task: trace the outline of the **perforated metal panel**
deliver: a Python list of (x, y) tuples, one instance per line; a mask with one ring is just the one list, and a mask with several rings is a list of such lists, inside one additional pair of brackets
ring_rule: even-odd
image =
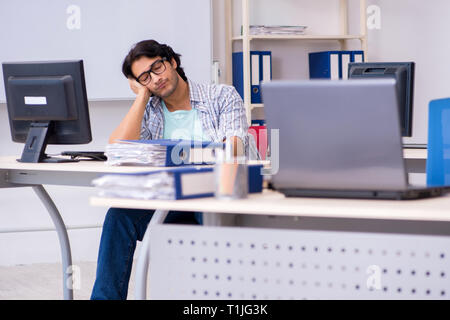
[(341, 232), (282, 230), (246, 228), (157, 225), (151, 231), (150, 264), (150, 299), (450, 299), (450, 237)]

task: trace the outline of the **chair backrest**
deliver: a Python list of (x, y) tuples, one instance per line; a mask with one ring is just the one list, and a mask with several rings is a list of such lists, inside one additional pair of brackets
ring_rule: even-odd
[(434, 186), (450, 185), (450, 98), (446, 98), (444, 99), (438, 99), (430, 101), (429, 106), (428, 136), (426, 173), (427, 171), (427, 185)]

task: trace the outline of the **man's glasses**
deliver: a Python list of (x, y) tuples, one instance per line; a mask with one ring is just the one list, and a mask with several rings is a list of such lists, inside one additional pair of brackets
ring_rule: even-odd
[(153, 73), (157, 75), (161, 74), (166, 70), (166, 66), (164, 62), (168, 60), (164, 56), (163, 58), (154, 62), (147, 71), (143, 72), (142, 74), (137, 77), (137, 81), (142, 85), (146, 85), (151, 82), (151, 73)]

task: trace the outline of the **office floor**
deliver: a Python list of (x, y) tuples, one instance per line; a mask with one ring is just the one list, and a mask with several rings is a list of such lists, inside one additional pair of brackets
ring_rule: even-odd
[[(62, 268), (60, 263), (53, 263), (51, 264), (39, 264), (8, 266), (0, 266), (0, 300), (61, 300), (63, 296), (62, 291)], [(74, 266), (77, 268), (80, 278), (74, 282), (74, 300), (89, 300), (95, 278), (96, 262), (74, 262)], [(128, 299), (134, 300), (134, 268), (130, 281)]]

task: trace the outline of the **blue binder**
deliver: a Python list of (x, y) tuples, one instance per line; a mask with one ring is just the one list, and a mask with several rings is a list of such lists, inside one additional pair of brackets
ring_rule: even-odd
[(242, 99), (244, 99), (244, 95), (243, 76), (243, 53), (241, 52), (234, 52), (232, 55), (232, 81), (233, 85), (238, 93), (239, 93)]
[[(134, 173), (115, 173), (107, 174), (106, 176), (112, 175), (119, 176), (147, 176), (150, 180), (152, 175), (163, 172), (168, 172), (173, 179), (174, 193), (174, 200), (197, 198), (214, 196), (215, 188), (215, 184), (214, 167), (178, 167), (154, 171), (149, 171)], [(262, 165), (248, 165), (248, 193), (255, 193), (262, 192), (262, 188), (263, 178), (261, 173)]]
[(251, 51), (250, 54), (250, 68), (251, 98), (251, 103), (261, 103), (261, 97), (259, 84), (260, 84), (261, 79), (260, 74), (261, 76), (261, 69), (262, 65), (260, 57), (260, 53), (257, 51)]
[(351, 62), (364, 62), (365, 58), (364, 55), (364, 51), (360, 50), (356, 50), (354, 51), (350, 51), (351, 53)]
[[(270, 81), (272, 78), (272, 64), (271, 51), (250, 51), (250, 72), (251, 94), (251, 103), (262, 103), (262, 100), (260, 90), (260, 81)], [(234, 52), (232, 56), (233, 85), (241, 96), (243, 100), (244, 98), (243, 71), (243, 52)]]
[(348, 79), (349, 73), (348, 75), (349, 70), (348, 65), (349, 67), (349, 63), (356, 62), (364, 62), (364, 52), (360, 50), (356, 51), (341, 51), (339, 52), (340, 58), (340, 79)]
[[(212, 167), (205, 167), (201, 168), (191, 167), (177, 167), (154, 171), (146, 171), (134, 173), (111, 173), (103, 176), (126, 176), (129, 182), (129, 177), (144, 177), (150, 181), (157, 178), (151, 177), (166, 171), (169, 175), (168, 179), (173, 179), (173, 182), (174, 200), (186, 199), (204, 197), (209, 197), (214, 195), (215, 186), (214, 181), (214, 173)], [(117, 190), (119, 186), (123, 188), (125, 187), (119, 183), (117, 186), (111, 185)], [(117, 178), (114, 182), (117, 183)], [(158, 179), (162, 179), (159, 176)]]
[(346, 79), (348, 72), (348, 62), (364, 62), (364, 52), (360, 49), (355, 51), (331, 51), (315, 52), (309, 53), (309, 69), (310, 79), (331, 79), (335, 80), (340, 79)]
[(310, 79), (339, 79), (342, 75), (340, 71), (341, 70), (340, 61), (340, 51), (326, 51), (324, 52), (317, 52), (309, 53), (309, 69)]
[(450, 160), (448, 156), (450, 153), (450, 98), (444, 98), (429, 101), (428, 130), (427, 159), (426, 164), (427, 186), (450, 186)]

